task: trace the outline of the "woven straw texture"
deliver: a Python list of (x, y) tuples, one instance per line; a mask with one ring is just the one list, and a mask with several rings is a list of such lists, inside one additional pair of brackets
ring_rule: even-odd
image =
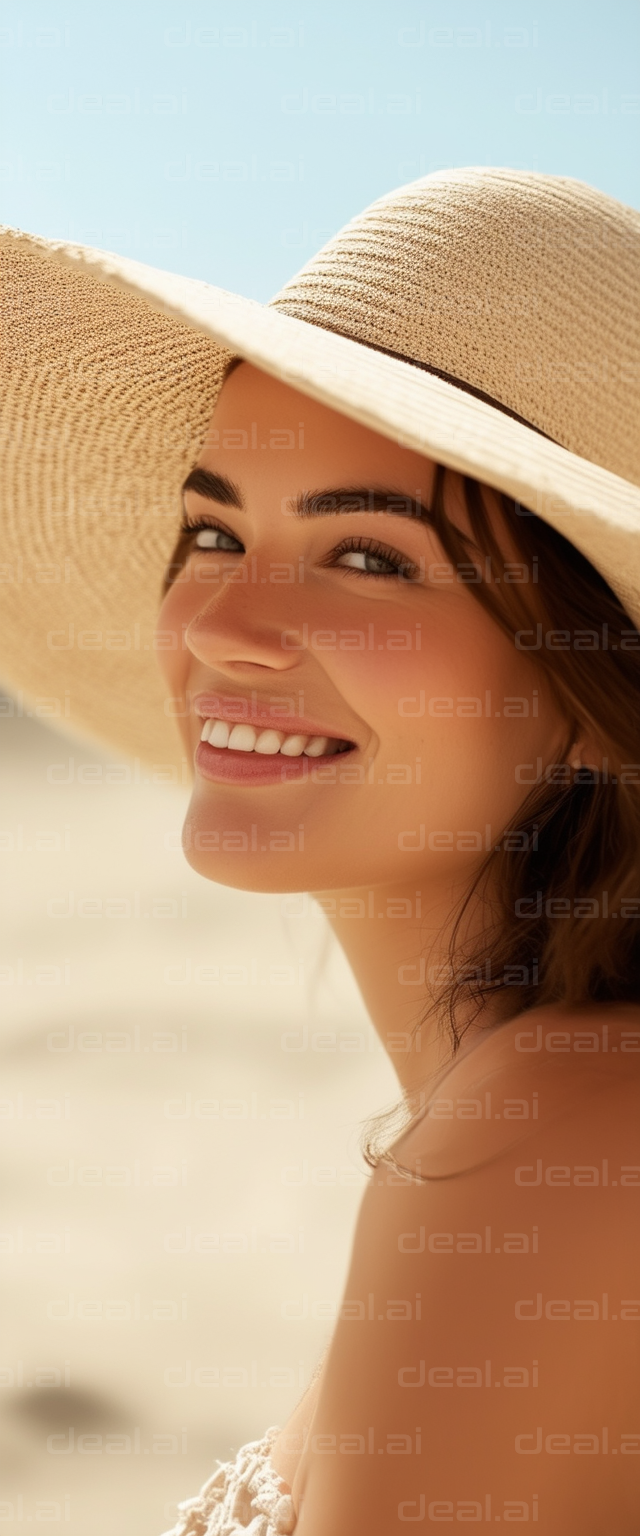
[(311, 324), (333, 328), (360, 341), (410, 357), (469, 384), (518, 414), (569, 450), (640, 484), (640, 215), (573, 181), (487, 171), (440, 174), (415, 184), (380, 200), (333, 239), (273, 301), (276, 307)]
[(229, 357), (235, 354), (384, 435), (504, 490), (560, 529), (601, 569), (638, 621), (640, 610), (640, 215), (581, 183), (525, 173), (473, 169), (430, 176), (381, 199), (338, 234), (268, 306), (115, 256), (8, 231), (1, 231), (3, 384), (0, 675), (42, 714), (150, 763), (157, 778), (189, 779), (155, 658), (153, 634), (163, 572), (174, 544), (180, 520), (180, 484), (196, 459)]
[(83, 726), (88, 734), (154, 764), (157, 779), (174, 780), (179, 771), (177, 733), (165, 710), (165, 695), (153, 648), (162, 574), (172, 551), (180, 518), (179, 487), (197, 455), (228, 355), (210, 340), (163, 317), (142, 300), (94, 281), (81, 269), (58, 267), (19, 245), (5, 253), (2, 304), (12, 323), (4, 326), (2, 349), (8, 376), (2, 449), (4, 485), (3, 590), (0, 674), (25, 691), (39, 714), (58, 724)]

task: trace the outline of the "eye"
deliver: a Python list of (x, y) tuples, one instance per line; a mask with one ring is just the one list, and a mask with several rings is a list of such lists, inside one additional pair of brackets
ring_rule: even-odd
[(244, 553), (244, 548), (239, 540), (220, 524), (204, 522), (192, 523), (185, 519), (182, 525), (182, 535), (189, 545), (190, 549), (221, 552)]
[(332, 553), (332, 557), (329, 563), (339, 569), (345, 569), (357, 575), (387, 578), (402, 578), (415, 581), (419, 568), (399, 551), (379, 543), (373, 539), (362, 537), (352, 537), (344, 540)]

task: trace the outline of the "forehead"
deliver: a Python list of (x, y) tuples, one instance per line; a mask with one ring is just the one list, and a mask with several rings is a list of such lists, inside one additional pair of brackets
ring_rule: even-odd
[[(320, 491), (355, 484), (401, 491), (430, 506), (436, 468), (434, 461), (368, 428), (244, 361), (233, 367), (219, 394), (197, 464), (231, 478), (250, 500), (256, 490), (278, 489), (281, 493), (293, 496), (307, 490)], [(449, 517), (465, 535), (471, 532), (461, 476), (451, 469), (446, 474), (445, 501)], [(496, 492), (485, 486), (483, 490), (491, 523), (503, 544), (505, 532)]]
[(253, 453), (265, 459), (260, 469), (271, 468), (275, 455), (284, 469), (311, 461), (321, 454), (326, 469), (350, 458), (355, 465), (369, 465), (373, 475), (384, 466), (415, 482), (413, 492), (421, 481), (423, 490), (432, 483), (434, 464), (430, 459), (400, 445), (243, 361), (227, 377), (217, 400), (198, 462), (213, 468), (212, 457), (231, 456), (248, 468)]

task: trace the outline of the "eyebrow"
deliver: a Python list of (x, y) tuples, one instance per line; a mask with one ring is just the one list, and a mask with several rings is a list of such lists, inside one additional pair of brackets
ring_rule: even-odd
[(182, 486), (182, 494), (190, 490), (195, 493), (224, 505), (234, 506), (240, 509), (244, 509), (244, 501), (240, 491), (236, 484), (226, 477), (197, 466), (189, 473)]
[[(375, 512), (415, 519), (430, 525), (432, 521), (429, 510), (417, 494), (413, 497), (393, 488), (352, 486), (301, 492), (286, 504), (291, 516), (303, 519), (311, 517), (341, 515), (348, 513)], [(189, 490), (219, 504), (245, 510), (245, 502), (239, 487), (228, 477), (197, 466), (187, 477), (182, 488), (183, 493)]]

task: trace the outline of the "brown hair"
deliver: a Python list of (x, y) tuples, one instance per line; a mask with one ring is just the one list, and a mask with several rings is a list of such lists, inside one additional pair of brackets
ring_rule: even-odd
[[(473, 537), (471, 541), (450, 522), (444, 502), (446, 470), (438, 465), (430, 518), (447, 556), (459, 572), (470, 571), (470, 542), (479, 561), (470, 591), (519, 647), (533, 651), (567, 722), (565, 753), (585, 730), (602, 748), (602, 765), (574, 769), (565, 760), (540, 773), (516, 816), (485, 860), (458, 910), (451, 937), (447, 981), (415, 1028), (416, 1034), (434, 1009), (448, 1022), (454, 1054), (490, 996), (503, 992), (505, 1019), (539, 1006), (639, 1001), (640, 989), (640, 633), (609, 585), (577, 548), (552, 527), (507, 496), (496, 493), (505, 530), (521, 561), (524, 579), (513, 581), (513, 562), (505, 559), (491, 525), (481, 484), (468, 476), (463, 478), (464, 498)], [(371, 1166), (388, 1159), (389, 1131), (399, 1132), (412, 1109), (413, 1096), (366, 1127), (363, 1155)], [(478, 941), (466, 948), (459, 938), (469, 906), (491, 886), (486, 908), (489, 923)], [(493, 580), (483, 579), (488, 556)]]

